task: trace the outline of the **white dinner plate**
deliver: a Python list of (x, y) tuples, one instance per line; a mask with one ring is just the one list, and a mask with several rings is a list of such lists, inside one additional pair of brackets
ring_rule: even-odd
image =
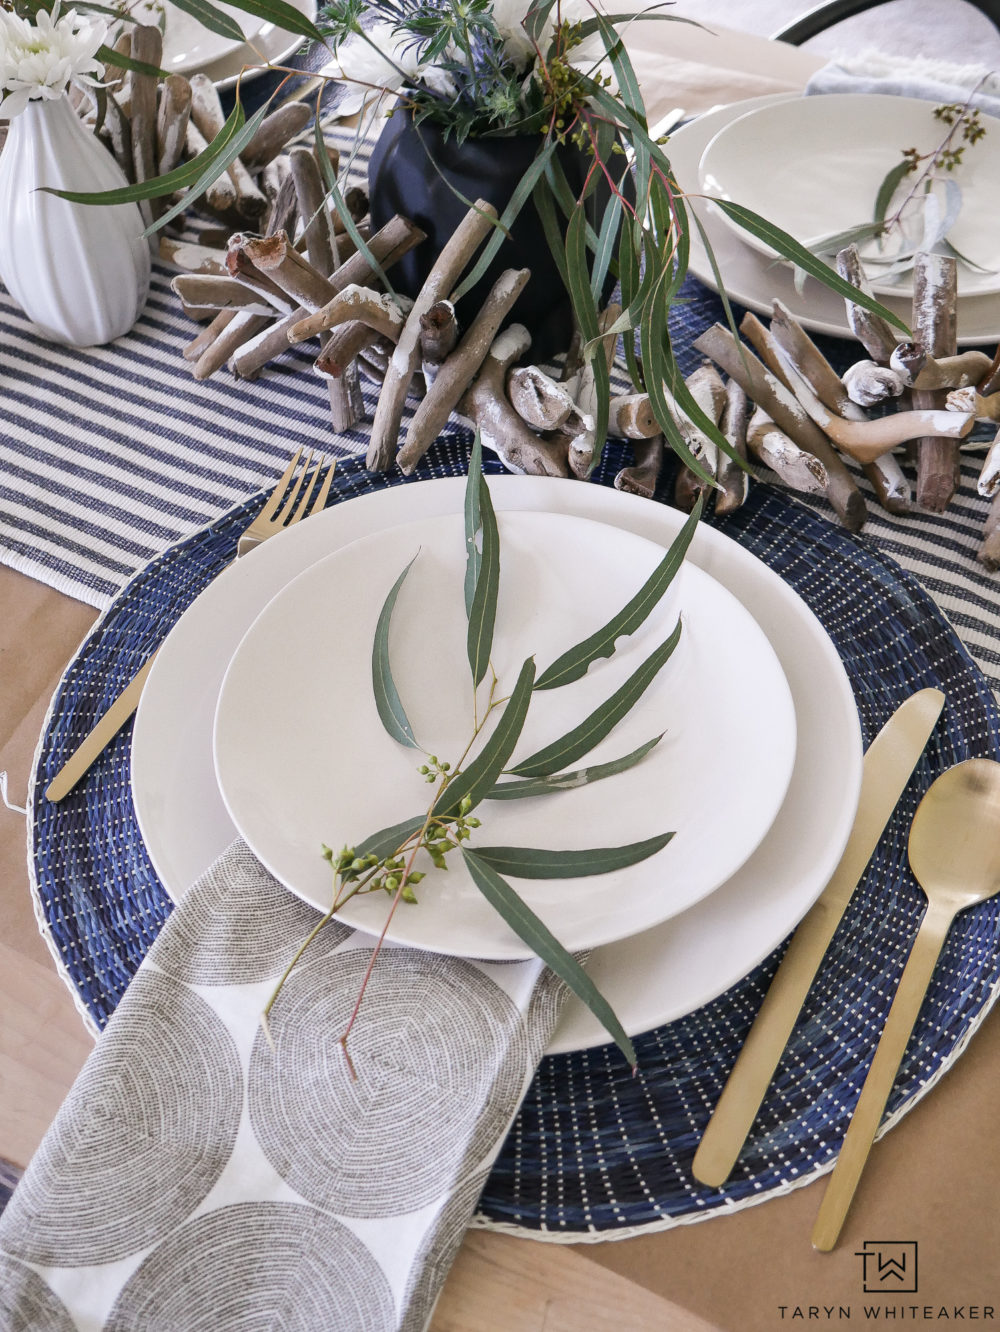
[[(704, 150), (699, 167), (700, 186), (711, 196), (745, 204), (810, 248), (822, 238), (871, 221), (876, 198), (887, 173), (901, 162), (904, 149), (913, 149), (924, 158), (934, 153), (948, 128), (935, 114), (935, 105), (928, 100), (881, 94), (828, 94), (759, 106), (721, 128)], [(946, 176), (961, 192), (961, 208), (948, 234), (951, 243), (980, 267), (959, 263), (956, 269), (959, 295), (992, 295), (1000, 290), (1000, 242), (995, 219), (1000, 199), (1000, 121), (983, 115), (984, 137), (974, 145), (956, 141), (964, 157)], [(913, 296), (912, 272), (884, 281), (890, 251), (870, 241), (858, 243), (867, 274), (876, 293)], [(923, 209), (929, 201), (922, 198), (909, 204), (907, 218), (916, 242), (923, 230)], [(743, 241), (772, 259), (776, 251), (723, 216)], [(906, 176), (888, 210), (898, 207), (919, 177)], [(943, 182), (933, 191), (933, 202), (943, 216), (947, 206)]]
[[(756, 107), (789, 102), (799, 104), (812, 100), (792, 94), (775, 94), (730, 104), (710, 111), (672, 133), (665, 149), (679, 184), (702, 223), (716, 259), (729, 298), (760, 314), (771, 316), (773, 301), (779, 298), (805, 327), (816, 333), (853, 339), (843, 299), (816, 281), (808, 278), (801, 294), (795, 288), (791, 268), (762, 255), (745, 242), (745, 233), (730, 227), (704, 197), (700, 197), (699, 168), (703, 152), (719, 130)], [(965, 296), (958, 299), (958, 344), (965, 346), (1000, 341), (1000, 301), (990, 296)], [(690, 272), (710, 288), (718, 291), (718, 283), (701, 236), (696, 229), (691, 237)], [(880, 296), (883, 305), (908, 323), (912, 317), (911, 301), (903, 296)]]
[[(464, 584), (467, 547), (462, 514), (416, 520), (363, 538), (314, 565), (284, 588), (257, 617), (233, 656), (221, 688), (215, 722), (215, 773), (232, 821), (260, 861), (286, 886), (322, 911), (332, 902), (331, 872), (320, 847), (341, 849), (427, 809), (428, 785), (417, 769), (430, 752), (457, 765), (473, 738), (476, 717), (468, 658)], [(764, 633), (735, 597), (701, 570), (686, 568), (640, 626), (581, 678), (558, 688), (535, 691), (509, 767), (560, 740), (618, 692), (682, 621), (681, 641), (629, 713), (579, 762), (560, 763), (560, 770), (613, 761), (661, 734), (663, 738), (641, 763), (604, 781), (536, 799), (485, 802), (476, 810), (483, 823), (469, 844), (566, 850), (618, 846), (673, 832), (669, 844), (642, 862), (607, 874), (515, 882), (518, 893), (569, 951), (589, 950), (648, 929), (694, 905), (729, 878), (759, 845), (784, 801), (796, 752), (794, 705), (780, 664)], [(596, 632), (632, 599), (664, 558), (661, 545), (605, 524), (565, 515), (507, 512), (499, 516), (500, 585), (490, 662), (499, 698), (509, 697), (524, 661), (533, 657), (537, 673)], [(425, 863), (418, 903), (392, 908), (383, 892), (354, 897), (337, 914), (344, 923), (395, 942), (451, 955), (500, 960), (532, 957), (532, 951), (478, 891), (459, 854), (451, 854), (446, 871)], [(373, 687), (372, 647), (383, 602), (408, 565), (393, 611), (390, 642), (394, 679), (422, 751), (397, 742), (380, 722)], [(734, 714), (717, 706), (735, 680), (754, 705)], [(472, 750), (475, 756), (503, 713), (499, 707)], [(477, 692), (480, 710), (488, 696), (488, 680)], [(719, 836), (719, 811), (725, 811), (725, 836)]]
[[(798, 746), (789, 793), (766, 839), (732, 879), (695, 907), (642, 935), (595, 951), (588, 968), (632, 1035), (693, 1012), (741, 979), (786, 937), (819, 895), (839, 860), (853, 821), (861, 779), (861, 737), (852, 691), (832, 642), (800, 598), (772, 571), (724, 535), (702, 524), (694, 538), (687, 558), (733, 592), (763, 628), (779, 657), (795, 703)], [(132, 789), (138, 823), (152, 863), (167, 892), (176, 902), (237, 836), (214, 779), (212, 728), (219, 688), (230, 659), (250, 624), (274, 595), (311, 564), (361, 536), (414, 518), (462, 511), (465, 479), (447, 478), (391, 487), (340, 503), (272, 538), (222, 573), (191, 605), (162, 645), (142, 696), (132, 735)], [(495, 476), (489, 480), (496, 509), (566, 513), (593, 518), (669, 546), (684, 519), (678, 510), (603, 486), (539, 477)], [(605, 1043), (607, 1035), (582, 1004), (569, 1000), (549, 1048), (556, 1053)], [(725, 706), (748, 706), (736, 691)]]

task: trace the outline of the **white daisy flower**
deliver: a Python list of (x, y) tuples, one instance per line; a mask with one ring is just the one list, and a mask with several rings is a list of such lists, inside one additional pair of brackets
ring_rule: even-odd
[(40, 9), (34, 24), (6, 10), (0, 10), (0, 117), (9, 118), (19, 114), (31, 99), (53, 99), (62, 95), (71, 79), (93, 86), (103, 74), (105, 68), (94, 56), (107, 37), (107, 24), (70, 11), (60, 18), (58, 2), (50, 14)]

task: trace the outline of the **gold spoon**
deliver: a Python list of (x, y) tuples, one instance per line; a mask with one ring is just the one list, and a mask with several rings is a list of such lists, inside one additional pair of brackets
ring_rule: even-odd
[(935, 780), (921, 801), (911, 828), (908, 851), (911, 868), (926, 896), (927, 907), (817, 1217), (811, 1241), (816, 1250), (829, 1251), (835, 1246), (881, 1120), (899, 1067), (951, 923), (958, 912), (1000, 893), (1000, 763), (985, 759), (971, 759), (954, 766)]

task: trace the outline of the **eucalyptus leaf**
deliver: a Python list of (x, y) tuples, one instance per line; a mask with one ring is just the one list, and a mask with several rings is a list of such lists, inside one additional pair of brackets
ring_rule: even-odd
[(522, 731), (531, 699), (535, 670), (533, 658), (528, 658), (522, 665), (517, 681), (495, 728), (477, 757), (456, 774), (441, 793), (432, 810), (433, 817), (445, 819), (457, 816), (462, 801), (467, 798), (471, 801), (470, 809), (479, 803), (494, 784), (511, 756)]
[(394, 855), (425, 825), (426, 815), (417, 815), (399, 823), (387, 827), (371, 835), (355, 847), (355, 855), (360, 858), (373, 854), (380, 859)]
[[(143, 237), (147, 237), (168, 224), (176, 217), (188, 210), (193, 202), (202, 195), (239, 155), (252, 139), (268, 111), (268, 103), (264, 104), (249, 121), (239, 127), (233, 135), (223, 140), (225, 127), (203, 156), (222, 142), (221, 151), (201, 173), (185, 195), (144, 230)], [(238, 102), (233, 114), (241, 109)], [(160, 185), (165, 178), (161, 177), (159, 181)]]
[[(157, 78), (159, 80), (165, 79), (169, 76), (168, 72), (146, 62), (136, 60), (118, 52), (113, 48), (103, 44), (95, 54), (95, 58), (104, 64)], [(97, 6), (91, 6), (87, 8), (99, 9), (103, 12), (114, 12), (102, 9)]]
[(878, 237), (883, 229), (879, 223), (871, 222), (856, 225), (834, 233), (827, 234), (810, 243), (809, 247), (816, 255), (835, 254), (851, 244), (858, 244)]
[(635, 1050), (614, 1011), (577, 961), (506, 881), (472, 851), (462, 847), (463, 859), (477, 888), (511, 928), (595, 1015), (618, 1046), (632, 1069), (636, 1067)]
[(575, 770), (540, 778), (508, 781), (494, 785), (486, 794), (486, 800), (502, 800), (528, 798), (572, 790), (627, 770), (641, 761), (662, 739), (662, 733), (621, 758)]
[(888, 207), (899, 185), (906, 176), (911, 173), (912, 167), (908, 159), (904, 159), (891, 168), (881, 183), (877, 192), (873, 213), (874, 223), (880, 226), (884, 223)]
[(645, 840), (613, 847), (560, 850), (495, 846), (474, 848), (476, 857), (498, 873), (526, 879), (549, 879), (587, 877), (611, 872), (638, 863), (662, 850), (675, 835), (672, 831)]
[(326, 40), (323, 34), (309, 18), (285, 0), (227, 0), (231, 7), (264, 20), (282, 30), (325, 44)]
[(949, 228), (944, 214), (939, 196), (935, 192), (930, 192), (924, 197), (922, 211), (922, 234), (917, 249), (922, 252), (930, 252), (946, 233)]
[(500, 544), (498, 526), (487, 483), (480, 470), (476, 477), (479, 491), (479, 506), (482, 547), (476, 581), (468, 616), (467, 650), (474, 686), (478, 687), (488, 668), (494, 633), (500, 574)]
[(595, 661), (613, 655), (618, 638), (633, 634), (644, 622), (670, 586), (681, 566), (701, 516), (704, 498), (700, 497), (697, 504), (654, 571), (639, 590), (615, 616), (593, 634), (565, 652), (537, 678), (535, 685), (536, 690), (558, 687), (581, 678)]
[(682, 626), (679, 621), (669, 637), (652, 652), (627, 681), (576, 727), (546, 747), (525, 759), (509, 770), (513, 775), (525, 777), (541, 777), (553, 774), (582, 757), (604, 738), (632, 708), (672, 654), (681, 636)]
[[(595, 301), (600, 301), (616, 246), (617, 236), (623, 209), (623, 198), (621, 193), (624, 183), (624, 176), (613, 190), (611, 201), (607, 205), (598, 238), (598, 242), (591, 268), (591, 291)], [(624, 331), (628, 324), (615, 331)]]
[(389, 650), (389, 635), (392, 615), (399, 592), (416, 558), (415, 554), (395, 581), (384, 602), (378, 620), (373, 644), (371, 665), (373, 690), (377, 709), (384, 728), (391, 738), (402, 744), (412, 748), (419, 748), (396, 687), (392, 674)]
[(939, 240), (943, 240), (949, 233), (956, 222), (963, 206), (963, 197), (961, 187), (953, 177), (947, 176), (942, 183), (944, 188), (945, 198), (943, 229)]
[(464, 595), (467, 619), (470, 615), (481, 562), (481, 554), (477, 540), (481, 525), (481, 509), (480, 505), (482, 468), (482, 449), (480, 432), (477, 428), (473, 441), (464, 495), (464, 509), (466, 556), (466, 564), (464, 584)]
[(812, 276), (817, 278), (832, 291), (880, 316), (909, 337), (911, 331), (903, 321), (874, 298), (846, 281), (786, 232), (743, 205), (720, 198), (713, 198), (713, 202), (742, 228), (762, 240), (786, 259), (797, 265)]
[(232, 39), (241, 44), (245, 41), (244, 33), (237, 22), (227, 13), (219, 9), (208, 0), (172, 0), (176, 7), (194, 18), (204, 27), (215, 34)]
[(492, 219), (494, 231), (475, 264), (451, 294), (450, 301), (456, 302), (476, 285), (485, 274), (501, 245), (509, 237), (511, 225), (534, 191), (536, 186), (557, 146), (556, 139), (550, 139), (540, 150), (519, 182), (503, 212), (496, 220)]
[[(90, 205), (114, 205), (161, 197), (187, 187), (194, 187), (204, 173), (222, 162), (232, 144), (249, 123), (255, 129), (265, 113), (264, 108), (249, 122), (245, 122), (243, 107), (237, 104), (214, 141), (194, 159), (165, 175), (112, 190), (96, 192), (78, 192), (48, 189), (52, 193), (73, 202)], [(219, 174), (232, 158), (217, 168)]]
[(382, 282), (389, 294), (395, 298), (395, 293), (391, 283), (383, 267), (372, 252), (347, 207), (332, 163), (326, 148), (319, 116), (314, 120), (314, 140), (316, 148), (314, 155), (318, 162), (323, 182), (334, 203), (338, 216), (356, 248)]

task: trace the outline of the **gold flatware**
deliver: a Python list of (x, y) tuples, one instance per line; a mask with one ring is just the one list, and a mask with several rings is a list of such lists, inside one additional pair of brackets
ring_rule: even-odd
[[(335, 463), (330, 466), (322, 486), (318, 486), (323, 459), (318, 459), (311, 473), (312, 457), (310, 452), (301, 471), (296, 478), (296, 469), (304, 450), (299, 448), (271, 493), (262, 510), (239, 538), (236, 556), (242, 556), (271, 536), (325, 506), (331, 486)], [(142, 692), (156, 656), (155, 651), (99, 719), (85, 738), (52, 779), (45, 791), (46, 798), (53, 802), (60, 800), (75, 786), (138, 707)]]
[(1000, 892), (1000, 763), (987, 759), (970, 759), (949, 769), (934, 781), (917, 809), (908, 843), (910, 866), (927, 899), (926, 908), (817, 1217), (811, 1243), (821, 1251), (830, 1251), (837, 1241), (886, 1106), (894, 1081), (951, 924), (960, 911), (981, 903)]
[(753, 1123), (816, 974), (854, 892), (939, 717), (946, 697), (940, 690), (929, 688), (915, 693), (902, 704), (883, 727), (865, 754), (859, 805), (848, 843), (830, 882), (795, 931), (697, 1149), (692, 1166), (693, 1176), (706, 1185), (719, 1188), (728, 1178)]

